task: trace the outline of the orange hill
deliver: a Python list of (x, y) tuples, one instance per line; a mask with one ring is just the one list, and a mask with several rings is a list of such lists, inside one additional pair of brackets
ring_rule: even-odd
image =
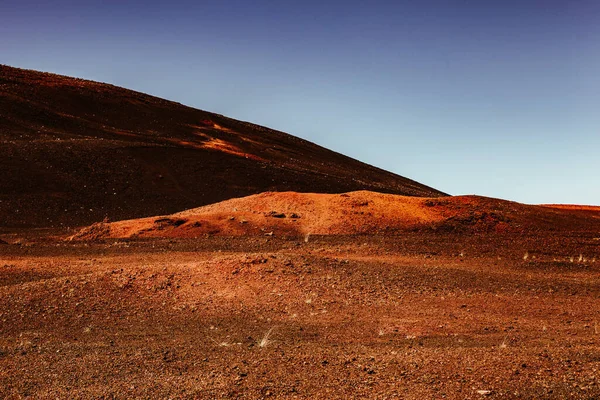
[(310, 234), (328, 235), (392, 233), (412, 230), (431, 230), (467, 232), (511, 232), (567, 230), (600, 230), (600, 211), (592, 214), (577, 211), (556, 209), (476, 196), (463, 196), (439, 198), (421, 198), (377, 193), (366, 191), (358, 191), (342, 194), (313, 194), (289, 192), (279, 193), (269, 192), (230, 200), (165, 216), (96, 224), (82, 230), (72, 238), (87, 240), (107, 238), (198, 237), (205, 235), (283, 235), (300, 236)]

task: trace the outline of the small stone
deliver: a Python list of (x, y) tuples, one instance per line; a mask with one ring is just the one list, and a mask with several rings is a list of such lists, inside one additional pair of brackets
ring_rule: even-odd
[(271, 211), (271, 212), (267, 214), (267, 216), (275, 218), (286, 218), (286, 215), (284, 213), (280, 213), (275, 211)]

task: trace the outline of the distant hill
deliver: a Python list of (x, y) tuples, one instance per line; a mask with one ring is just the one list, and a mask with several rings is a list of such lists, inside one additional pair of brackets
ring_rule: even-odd
[(288, 134), (111, 85), (0, 65), (0, 227), (51, 227), (84, 225), (107, 218), (113, 220), (167, 214), (232, 198), (268, 191), (285, 191), (331, 193), (366, 190), (411, 196), (436, 197), (446, 195), (430, 187), (350, 158)]

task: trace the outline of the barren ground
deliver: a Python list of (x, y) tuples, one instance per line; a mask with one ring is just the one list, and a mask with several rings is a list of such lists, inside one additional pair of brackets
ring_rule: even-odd
[[(408, 399), (547, 398), (595, 399), (600, 396), (600, 234), (578, 233), (541, 237), (524, 235), (416, 233), (398, 235), (311, 236), (307, 243), (303, 238), (255, 237), (205, 237), (198, 239), (112, 240), (94, 243), (24, 240), (20, 243), (0, 246), (0, 398), (404, 398)], [(1, 237), (12, 244), (18, 237), (6, 234)]]
[[(285, 133), (109, 85), (0, 65), (0, 374), (0, 399), (133, 399), (296, 398), (303, 399), (394, 398), (413, 399), (546, 398), (600, 399), (600, 207), (555, 205), (533, 206), (477, 196), (449, 197), (433, 188), (351, 159)], [(72, 229), (97, 222), (86, 229)]]

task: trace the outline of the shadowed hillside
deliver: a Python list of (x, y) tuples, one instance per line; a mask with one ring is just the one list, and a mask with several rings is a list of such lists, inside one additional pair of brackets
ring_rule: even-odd
[(192, 108), (173, 102), (106, 84), (0, 65), (0, 227), (51, 227), (84, 225), (107, 218), (112, 220), (165, 214), (264, 191), (289, 191), (335, 193), (359, 190), (367, 190), (413, 196), (436, 197), (443, 193), (411, 180), (360, 162), (285, 133)]

